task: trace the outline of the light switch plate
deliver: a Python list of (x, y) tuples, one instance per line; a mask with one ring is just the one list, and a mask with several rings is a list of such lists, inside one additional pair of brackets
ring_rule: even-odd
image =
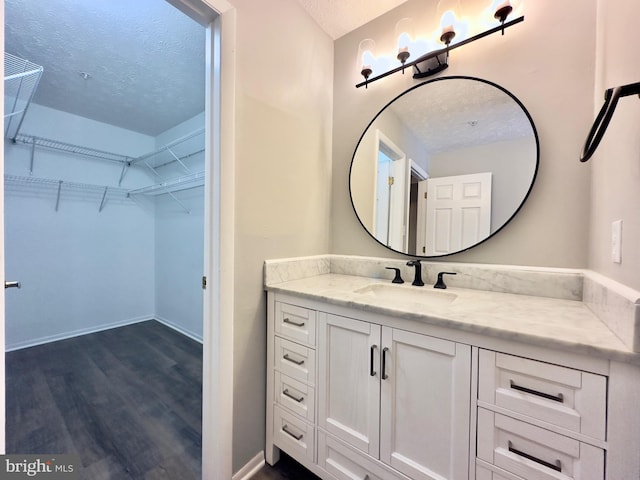
[(612, 222), (611, 239), (611, 258), (612, 262), (617, 263), (622, 263), (622, 257), (621, 253), (622, 244), (621, 246), (622, 238), (622, 220), (617, 220)]

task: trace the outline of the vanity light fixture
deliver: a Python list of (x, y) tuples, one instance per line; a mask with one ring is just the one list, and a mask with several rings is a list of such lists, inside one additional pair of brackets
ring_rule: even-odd
[[(411, 55), (407, 40), (407, 32), (403, 32), (399, 38), (397, 59), (402, 65), (379, 74), (374, 69), (372, 60), (373, 55), (371, 49), (365, 52), (362, 47), (363, 42), (374, 42), (369, 39), (362, 42), (359, 49), (359, 57), (362, 67), (360, 73), (364, 77), (364, 81), (357, 84), (356, 88), (367, 87), (370, 83), (400, 71), (404, 73), (405, 68), (414, 67), (413, 79), (419, 79), (439, 73), (448, 67), (449, 52), (454, 49), (470, 43), (497, 32), (504, 34), (505, 29), (524, 21), (524, 15), (507, 22), (507, 18), (515, 11), (511, 0), (506, 0), (495, 7), (493, 17), (501, 24), (480, 33), (456, 42), (452, 43), (458, 34), (454, 10), (449, 10), (444, 13), (441, 20), (442, 29), (439, 38), (440, 42), (444, 44), (444, 48), (437, 49), (423, 55), (415, 60), (407, 62)], [(364, 60), (363, 52), (369, 55), (369, 61)], [(396, 35), (399, 29), (396, 25)], [(519, 0), (512, 0), (518, 4)], [(409, 19), (402, 19), (400, 23)]]

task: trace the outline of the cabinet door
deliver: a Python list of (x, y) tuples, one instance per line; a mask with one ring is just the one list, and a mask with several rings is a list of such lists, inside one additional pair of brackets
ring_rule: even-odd
[(470, 346), (382, 326), (383, 368), (381, 384), (381, 433), (380, 460), (416, 480), (439, 480), (468, 478), (469, 466), (469, 431), (471, 356)]
[(343, 317), (323, 313), (319, 313), (318, 372), (318, 423), (321, 428), (368, 454), (377, 458), (379, 454), (379, 374), (380, 326)]

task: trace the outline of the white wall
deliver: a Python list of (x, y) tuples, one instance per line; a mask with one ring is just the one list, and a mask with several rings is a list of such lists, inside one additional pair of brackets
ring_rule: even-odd
[[(153, 318), (154, 308), (154, 266), (153, 209), (127, 200), (108, 200), (102, 212), (98, 212), (101, 196), (62, 192), (58, 212), (55, 211), (56, 189), (8, 186), (6, 190), (5, 227), (6, 278), (21, 280), (23, 289), (8, 291), (6, 310), (6, 345), (9, 349), (141, 319)], [(123, 154), (138, 155), (154, 148), (153, 138), (33, 104), (25, 120), (22, 132)], [(121, 168), (115, 163), (88, 160), (71, 155), (37, 148), (33, 176), (104, 185), (117, 186)], [(30, 147), (5, 142), (5, 170), (7, 174), (29, 176)], [(132, 170), (125, 177), (124, 185), (135, 186), (149, 182), (146, 174)]]
[[(449, 68), (442, 75), (463, 75), (479, 77), (499, 84), (521, 100), (531, 115), (538, 131), (541, 147), (540, 168), (537, 180), (529, 199), (515, 219), (492, 239), (469, 251), (448, 257), (442, 261), (454, 261), (566, 267), (586, 267), (588, 253), (590, 171), (577, 161), (583, 140), (593, 117), (593, 98), (596, 0), (558, 2), (553, 0), (525, 1), (525, 21), (505, 31), (505, 35), (490, 36), (451, 52)], [(395, 48), (394, 27), (401, 18), (413, 17), (416, 32), (436, 31), (436, 0), (410, 0), (397, 8), (335, 41), (331, 245), (332, 253), (380, 256), (396, 256), (369, 237), (358, 222), (349, 202), (348, 176), (350, 161), (358, 139), (370, 120), (389, 100), (416, 83), (409, 75), (396, 74), (369, 85), (367, 89), (356, 89), (355, 84), (361, 82), (356, 60), (359, 42), (367, 37), (375, 40), (379, 51), (386, 49), (391, 53)]]
[(251, 0), (231, 0), (237, 16), (235, 127), (236, 193), (235, 226), (235, 274), (233, 450), (233, 470), (237, 471), (264, 448), (266, 327), (266, 306), (262, 275), (264, 259), (327, 253), (329, 245), (329, 215), (331, 171), (331, 139), (333, 72), (333, 42), (313, 21), (295, 0), (273, 0), (266, 2)]
[[(155, 202), (155, 317), (194, 338), (201, 341), (203, 337), (203, 292), (201, 286), (204, 261), (204, 187), (199, 187), (173, 193), (175, 197), (191, 212), (186, 214), (182, 206), (169, 195), (157, 195)], [(200, 129), (204, 126), (204, 113), (178, 125), (156, 137), (156, 148), (160, 148), (164, 145)], [(184, 160), (185, 166), (192, 172), (204, 171), (204, 154), (200, 153)], [(188, 173), (176, 163), (160, 168), (159, 172), (166, 177), (186, 175)], [(178, 146), (174, 149), (204, 149), (204, 136), (200, 135)]]
[[(609, 127), (596, 153), (584, 168), (592, 170), (591, 187), (591, 197), (589, 267), (636, 290), (640, 289), (640, 217), (639, 213), (640, 197), (640, 102), (637, 96), (621, 98)], [(640, 42), (640, 31), (636, 22), (640, 15), (640, 2), (629, 0), (618, 2), (598, 0), (598, 31), (595, 109), (590, 116), (592, 120), (603, 103), (604, 89), (640, 81), (640, 63), (638, 59), (637, 46)], [(611, 260), (611, 222), (623, 219), (622, 250), (622, 264), (614, 264)]]

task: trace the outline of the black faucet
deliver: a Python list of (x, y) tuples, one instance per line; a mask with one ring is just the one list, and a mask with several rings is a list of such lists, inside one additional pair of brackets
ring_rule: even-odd
[(443, 279), (443, 275), (456, 275), (456, 273), (454, 272), (439, 272), (437, 276), (437, 280), (433, 287), (434, 288), (442, 289), (446, 289), (447, 287)]
[(422, 281), (421, 264), (419, 259), (415, 260), (408, 261), (406, 265), (415, 267), (415, 276), (412, 285), (417, 286), (424, 286), (424, 282)]

